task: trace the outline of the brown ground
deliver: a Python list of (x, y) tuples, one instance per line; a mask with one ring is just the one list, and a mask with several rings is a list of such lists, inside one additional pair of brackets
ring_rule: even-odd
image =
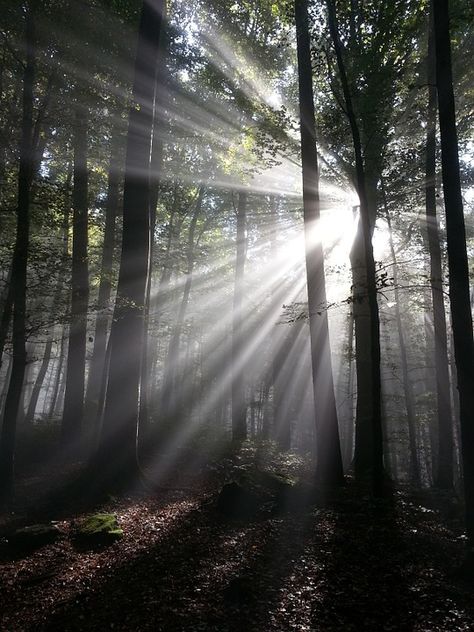
[[(392, 503), (356, 496), (351, 484), (322, 506), (307, 506), (299, 512), (276, 514), (268, 506), (252, 520), (228, 521), (217, 513), (214, 501), (220, 480), (196, 483), (194, 489), (110, 500), (99, 508), (116, 514), (125, 536), (110, 546), (93, 550), (76, 546), (70, 536), (76, 522), (84, 513), (65, 511), (55, 516), (63, 535), (60, 540), (23, 556), (13, 555), (4, 538), (0, 571), (0, 628), (1, 632), (90, 630), (211, 632), (332, 631), (406, 631), (447, 632), (474, 630), (474, 609), (472, 586), (457, 578), (452, 571), (462, 559), (464, 542), (458, 516), (444, 516), (433, 496), (414, 496), (407, 491), (397, 491)], [(22, 525), (33, 520), (22, 512), (4, 517), (3, 530), (13, 521)]]

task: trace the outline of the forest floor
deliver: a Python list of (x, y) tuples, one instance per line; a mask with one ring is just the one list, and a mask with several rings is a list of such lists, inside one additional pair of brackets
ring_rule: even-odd
[[(193, 488), (111, 498), (99, 506), (57, 510), (25, 505), (2, 517), (0, 557), (0, 628), (1, 632), (90, 630), (214, 632), (329, 631), (474, 631), (474, 604), (471, 585), (454, 572), (463, 559), (465, 542), (458, 507), (450, 498), (396, 489), (391, 501), (376, 500), (357, 491), (351, 482), (322, 502), (304, 504), (289, 511), (276, 511), (271, 502), (246, 519), (229, 519), (217, 511), (216, 498), (230, 467), (208, 467), (192, 479)], [(115, 513), (125, 535), (112, 544), (92, 547), (79, 546), (72, 536), (76, 523), (91, 510)], [(7, 534), (13, 527), (47, 519), (53, 519), (62, 533), (58, 541), (27, 552), (12, 551)], [(24, 497), (33, 501), (45, 478), (25, 476), (21, 482)]]

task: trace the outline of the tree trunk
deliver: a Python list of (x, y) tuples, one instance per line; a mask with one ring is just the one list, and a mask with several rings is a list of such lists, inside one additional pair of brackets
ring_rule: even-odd
[(234, 440), (241, 441), (247, 439), (247, 425), (246, 421), (247, 411), (245, 392), (245, 385), (243, 361), (242, 306), (244, 295), (244, 272), (247, 246), (246, 223), (247, 192), (240, 191), (238, 200), (237, 211), (235, 278), (233, 304), (232, 337), (232, 424), (232, 436)]
[(7, 280), (7, 285), (5, 299), (3, 304), (2, 315), (0, 321), (0, 369), (2, 365), (4, 350), (10, 326), (12, 312), (13, 310), (13, 296), (14, 292), (12, 282), (12, 268), (10, 268)]
[(446, 215), (447, 248), (450, 284), (449, 289), (455, 358), (459, 396), (465, 501), (466, 505), (466, 525), (470, 546), (474, 546), (474, 350), (468, 264), (465, 227), (460, 178), (457, 133), (456, 129), (454, 96), (453, 92), (449, 22), (449, 9), (447, 0), (433, 0), (433, 9), (435, 29), (436, 71), (440, 131), (443, 186)]
[(47, 371), (51, 357), (51, 354), (53, 342), (51, 336), (46, 343), (43, 357), (40, 368), (33, 387), (24, 421), (25, 424), (29, 424), (33, 423), (36, 409), (39, 397)]
[(400, 307), (400, 295), (398, 283), (398, 264), (393, 239), (391, 220), (388, 209), (384, 190), (384, 203), (389, 236), (389, 244), (392, 260), (393, 282), (394, 286), (395, 314), (401, 362), (402, 376), (402, 382), (404, 394), (407, 417), (409, 443), (410, 465), (410, 481), (418, 488), (421, 484), (420, 467), (418, 458), (417, 441), (416, 407), (412, 384), (410, 380), (406, 345)]
[(162, 415), (168, 420), (176, 421), (177, 406), (178, 401), (182, 401), (186, 394), (181, 392), (177, 397), (176, 388), (176, 378), (178, 370), (179, 358), (179, 350), (183, 326), (188, 306), (193, 279), (195, 238), (196, 226), (201, 212), (204, 193), (204, 187), (201, 186), (199, 192), (194, 211), (190, 223), (188, 234), (188, 240), (186, 253), (187, 263), (187, 270), (183, 293), (174, 328), (170, 341), (165, 366), (166, 366), (163, 383)]
[(133, 102), (130, 110), (126, 152), (123, 207), (123, 238), (116, 301), (110, 337), (110, 363), (102, 428), (97, 456), (95, 462), (97, 472), (105, 477), (105, 485), (126, 482), (127, 478), (138, 474), (137, 451), (137, 439), (139, 404), (139, 391), (143, 344), (145, 299), (149, 264), (150, 210), (149, 186), (150, 182), (150, 155), (153, 120), (153, 103), (160, 35), (162, 24), (163, 0), (144, 0), (140, 19), (133, 90)]
[(89, 431), (93, 434), (95, 429), (93, 427), (97, 416), (100, 388), (105, 362), (108, 324), (110, 320), (109, 312), (112, 287), (113, 263), (115, 244), (115, 226), (119, 203), (119, 194), (120, 162), (120, 134), (117, 129), (112, 139), (108, 178), (107, 200), (105, 214), (105, 224), (98, 298), (98, 309), (95, 326), (94, 345), (89, 369), (85, 408), (85, 416)]
[(437, 447), (436, 469), (434, 480), (436, 486), (446, 489), (453, 488), (453, 426), (451, 405), (447, 334), (444, 301), (442, 263), (436, 204), (436, 126), (437, 98), (435, 82), (436, 76), (433, 23), (431, 15), (428, 50), (428, 103), (426, 137), (426, 170), (425, 175), (426, 225), (430, 262), (430, 279), (433, 314), (434, 342), (434, 358), (435, 368), (438, 430), (436, 443)]
[(12, 496), (13, 490), (14, 460), (16, 432), (16, 425), (26, 364), (26, 291), (29, 238), (29, 213), (31, 182), (34, 156), (32, 142), (33, 116), (33, 96), (35, 65), (35, 31), (32, 5), (27, 3), (25, 20), (26, 61), (23, 77), (23, 94), (19, 173), (18, 178), (18, 201), (16, 238), (12, 266), (11, 282), (13, 294), (13, 351), (11, 375), (6, 398), (0, 442), (0, 499), (7, 500)]
[[(361, 262), (366, 271), (366, 290), (357, 298), (362, 303), (367, 301), (368, 305), (369, 326), (370, 380), (371, 393), (370, 432), (364, 438), (364, 445), (358, 438), (359, 427), (356, 426), (355, 473), (358, 478), (371, 477), (374, 491), (377, 495), (381, 493), (384, 479), (382, 412), (381, 407), (380, 342), (380, 326), (377, 296), (376, 271), (371, 237), (373, 229), (370, 219), (369, 210), (368, 182), (364, 165), (360, 133), (353, 105), (351, 93), (346, 73), (334, 4), (332, 0), (327, 0), (329, 26), (336, 55), (339, 74), (343, 91), (346, 110), (351, 130), (354, 148), (356, 173), (356, 184), (360, 202), (360, 217), (358, 229), (359, 240), (363, 245), (363, 255)], [(363, 396), (358, 372), (357, 398)], [(361, 351), (356, 334), (356, 355)]]
[(295, 11), (297, 42), (300, 118), (305, 246), (312, 371), (316, 426), (317, 477), (324, 484), (340, 483), (343, 479), (343, 472), (339, 438), (338, 423), (333, 380), (326, 297), (323, 246), (318, 234), (320, 214), (318, 159), (315, 132), (315, 118), (312, 81), (312, 72), (307, 0), (295, 0)]
[[(146, 289), (143, 352), (140, 385), (139, 432), (139, 443), (146, 442), (149, 433), (150, 415), (150, 385), (153, 361), (153, 355), (149, 349), (149, 337), (152, 281), (156, 219), (160, 180), (159, 176), (162, 170), (163, 156), (163, 141), (159, 131), (162, 114), (161, 110), (165, 102), (164, 93), (167, 86), (165, 53), (166, 49), (166, 29), (162, 28), (160, 35), (159, 48), (159, 56), (161, 53), (162, 61), (156, 73), (155, 86), (152, 144), (151, 148), (150, 171), (150, 239), (149, 270)], [(166, 11), (166, 3), (164, 3), (162, 11)], [(167, 17), (163, 14), (162, 18)]]
[(88, 264), (88, 184), (87, 161), (87, 113), (84, 106), (76, 100), (74, 116), (74, 160), (73, 219), (71, 295), (71, 315), (67, 361), (65, 395), (61, 434), (62, 446), (77, 454), (80, 447), (84, 407), (87, 325), (87, 317), (89, 293)]

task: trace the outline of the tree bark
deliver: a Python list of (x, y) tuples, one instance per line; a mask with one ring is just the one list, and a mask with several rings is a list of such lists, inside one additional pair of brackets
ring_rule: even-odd
[(130, 110), (126, 152), (123, 209), (123, 234), (116, 302), (110, 337), (110, 363), (102, 429), (95, 464), (99, 473), (106, 478), (105, 485), (125, 483), (128, 477), (138, 475), (137, 440), (140, 378), (142, 359), (146, 290), (149, 269), (150, 205), (150, 156), (153, 120), (153, 101), (164, 0), (144, 0), (140, 19), (133, 90), (133, 102)]
[(65, 395), (61, 436), (63, 447), (72, 451), (71, 456), (79, 452), (82, 429), (84, 406), (87, 327), (87, 317), (89, 293), (88, 264), (88, 184), (87, 161), (87, 114), (85, 106), (79, 102), (78, 95), (74, 113), (74, 163), (73, 167), (74, 183), (73, 189), (72, 248), (71, 305), (71, 315), (67, 361)]
[(407, 417), (410, 461), (410, 482), (419, 488), (421, 484), (420, 466), (418, 457), (416, 413), (415, 399), (412, 384), (410, 380), (407, 353), (404, 330), (401, 316), (399, 284), (398, 277), (398, 264), (394, 245), (391, 220), (384, 191), (384, 201), (385, 211), (389, 236), (389, 244), (392, 260), (393, 282), (394, 286), (395, 314), (401, 363), (402, 375), (402, 382), (404, 394)]
[(188, 240), (186, 252), (187, 264), (186, 280), (184, 285), (183, 294), (176, 318), (176, 323), (169, 344), (167, 356), (165, 364), (165, 371), (163, 383), (162, 413), (166, 419), (176, 421), (177, 405), (179, 401), (186, 397), (185, 393), (176, 394), (176, 379), (178, 370), (179, 358), (179, 350), (183, 326), (188, 306), (192, 284), (195, 254), (195, 235), (197, 222), (201, 213), (205, 187), (201, 186), (199, 191), (194, 210), (190, 223), (188, 234)]
[(343, 473), (332, 369), (332, 362), (329, 335), (325, 281), (323, 245), (318, 235), (320, 212), (318, 158), (316, 144), (314, 103), (313, 98), (312, 72), (307, 0), (295, 0), (295, 13), (297, 41), (302, 168), (303, 188), (303, 201), (309, 321), (313, 385), (316, 427), (317, 478), (324, 484), (340, 483), (343, 479)]
[[(370, 221), (367, 176), (365, 171), (359, 127), (353, 106), (352, 97), (346, 73), (334, 4), (332, 0), (327, 0), (329, 27), (335, 51), (348, 119), (350, 125), (354, 148), (356, 173), (356, 185), (360, 203), (360, 217), (358, 229), (363, 246), (363, 263), (366, 269), (366, 291), (357, 299), (362, 302), (367, 301), (369, 320), (369, 339), (371, 392), (370, 433), (366, 438), (363, 446), (357, 437), (359, 429), (356, 425), (355, 473), (358, 478), (371, 477), (374, 491), (377, 495), (382, 492), (384, 476), (382, 414), (381, 407), (380, 342), (380, 326), (377, 296), (376, 271), (371, 237), (373, 228)], [(364, 394), (360, 391), (361, 385), (358, 381), (358, 399)], [(356, 347), (356, 354), (361, 350)]]
[(26, 60), (23, 77), (22, 118), (18, 183), (17, 229), (13, 259), (11, 281), (13, 296), (13, 351), (11, 375), (5, 404), (0, 442), (0, 500), (9, 500), (13, 492), (14, 460), (17, 419), (26, 365), (26, 292), (30, 221), (29, 214), (31, 184), (34, 156), (32, 140), (33, 122), (33, 94), (35, 74), (35, 29), (32, 3), (28, 3), (26, 7), (25, 22)]
[(442, 263), (436, 204), (436, 118), (437, 110), (436, 71), (433, 24), (431, 15), (428, 49), (428, 103), (426, 136), (425, 191), (426, 229), (430, 260), (430, 279), (433, 315), (434, 341), (434, 354), (437, 408), (437, 455), (434, 482), (437, 487), (448, 489), (453, 487), (453, 425), (451, 405), (447, 331), (444, 301)]
[(474, 347), (470, 298), (469, 271), (466, 244), (466, 236), (460, 179), (457, 132), (456, 127), (454, 94), (453, 90), (449, 20), (449, 6), (447, 0), (433, 0), (433, 9), (435, 32), (436, 71), (441, 148), (442, 176), (446, 215), (447, 248), (450, 283), (449, 290), (455, 358), (459, 397), (465, 501), (466, 507), (466, 525), (470, 546), (474, 546), (474, 355)]
[[(120, 134), (117, 129), (112, 139), (108, 178), (107, 199), (105, 214), (105, 223), (98, 300), (98, 309), (95, 326), (94, 345), (89, 370), (85, 407), (87, 423), (93, 426), (97, 416), (101, 380), (104, 369), (107, 339), (107, 332), (110, 318), (109, 314), (111, 299), (114, 251), (116, 240), (116, 218), (118, 214), (119, 202), (120, 166), (121, 162), (120, 155)], [(92, 434), (96, 429), (89, 428)]]
[(247, 408), (245, 394), (245, 387), (244, 368), (242, 364), (243, 356), (243, 344), (242, 327), (243, 323), (242, 312), (242, 304), (244, 296), (244, 276), (247, 245), (246, 222), (247, 193), (241, 190), (238, 197), (237, 216), (236, 250), (232, 329), (232, 385), (231, 389), (232, 413), (232, 436), (234, 440), (241, 441), (247, 439)]

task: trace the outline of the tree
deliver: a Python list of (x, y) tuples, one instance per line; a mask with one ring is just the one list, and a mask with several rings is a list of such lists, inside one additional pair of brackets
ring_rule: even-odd
[(63, 446), (77, 453), (81, 437), (84, 406), (85, 385), (87, 320), (89, 293), (88, 254), (88, 184), (87, 161), (87, 109), (80, 101), (81, 96), (77, 94), (74, 109), (74, 131), (73, 136), (74, 158), (73, 170), (74, 176), (73, 197), (73, 211), (72, 226), (73, 230), (72, 249), (71, 308), (71, 318), (67, 362), (64, 407), (61, 434)]
[(295, 18), (297, 39), (301, 144), (306, 267), (314, 401), (317, 433), (317, 476), (323, 484), (340, 483), (343, 478), (342, 461), (340, 449), (337, 414), (334, 392), (325, 285), (324, 256), (322, 242), (318, 235), (318, 225), (320, 218), (318, 159), (316, 145), (315, 124), (309, 30), (308, 23), (307, 0), (295, 0)]
[(438, 108), (441, 144), (441, 160), (446, 219), (446, 226), (448, 261), (450, 281), (449, 289), (456, 369), (459, 395), (465, 501), (466, 505), (466, 525), (470, 546), (474, 546), (474, 391), (474, 346), (470, 297), (469, 271), (466, 244), (466, 235), (461, 187), (451, 57), (449, 6), (448, 0), (433, 0), (436, 64), (436, 81), (438, 97)]
[(453, 437), (449, 371), (447, 334), (444, 301), (442, 262), (436, 204), (436, 126), (437, 104), (436, 71), (434, 44), (433, 17), (431, 13), (430, 18), (427, 62), (428, 96), (426, 135), (426, 154), (425, 169), (426, 181), (425, 190), (426, 230), (430, 261), (430, 279), (433, 315), (434, 347), (437, 411), (437, 466), (434, 475), (434, 482), (438, 487), (448, 489), (453, 486)]
[[(111, 340), (110, 363), (103, 422), (98, 452), (94, 461), (100, 467), (107, 466), (110, 476), (119, 475), (125, 479), (137, 474), (137, 433), (138, 427), (140, 371), (142, 356), (146, 286), (149, 269), (149, 236), (150, 216), (149, 193), (150, 160), (153, 120), (153, 104), (156, 71), (159, 58), (159, 46), (164, 0), (144, 0), (139, 26), (132, 101), (130, 110), (126, 149), (123, 203), (123, 234), (116, 302), (110, 336)], [(109, 457), (114, 454), (113, 462)]]
[(241, 441), (247, 438), (247, 410), (245, 394), (244, 361), (243, 318), (243, 302), (244, 296), (243, 291), (245, 263), (247, 247), (247, 220), (246, 216), (247, 204), (247, 192), (243, 190), (239, 192), (236, 213), (236, 243), (235, 278), (233, 304), (232, 335), (232, 435), (234, 440)]
[(12, 495), (13, 489), (14, 458), (16, 429), (16, 424), (21, 396), (26, 364), (26, 292), (29, 234), (29, 214), (31, 181), (34, 157), (33, 152), (33, 109), (35, 69), (35, 30), (34, 5), (31, 1), (25, 7), (25, 32), (26, 60), (23, 76), (23, 96), (19, 170), (18, 179), (17, 228), (12, 267), (11, 281), (13, 296), (13, 358), (9, 385), (6, 398), (0, 442), (0, 498), (7, 499)]
[[(337, 18), (333, 0), (327, 0), (329, 28), (336, 56), (339, 75), (343, 92), (345, 107), (351, 130), (355, 158), (356, 186), (360, 204), (360, 217), (355, 242), (363, 245), (362, 252), (358, 251), (361, 260), (357, 262), (358, 267), (365, 268), (366, 286), (354, 300), (368, 303), (370, 371), (365, 378), (370, 384), (369, 391), (372, 395), (370, 403), (370, 426), (363, 432), (356, 432), (355, 472), (358, 477), (367, 475), (371, 477), (375, 491), (379, 493), (384, 476), (382, 419), (381, 406), (380, 345), (380, 326), (377, 296), (376, 271), (372, 244), (373, 218), (371, 223), (367, 190), (367, 179), (364, 164), (360, 131), (353, 105), (352, 97), (344, 64), (342, 44), (339, 36)], [(358, 398), (365, 396), (360, 373), (358, 372)], [(356, 353), (363, 352), (357, 345), (356, 335)]]

